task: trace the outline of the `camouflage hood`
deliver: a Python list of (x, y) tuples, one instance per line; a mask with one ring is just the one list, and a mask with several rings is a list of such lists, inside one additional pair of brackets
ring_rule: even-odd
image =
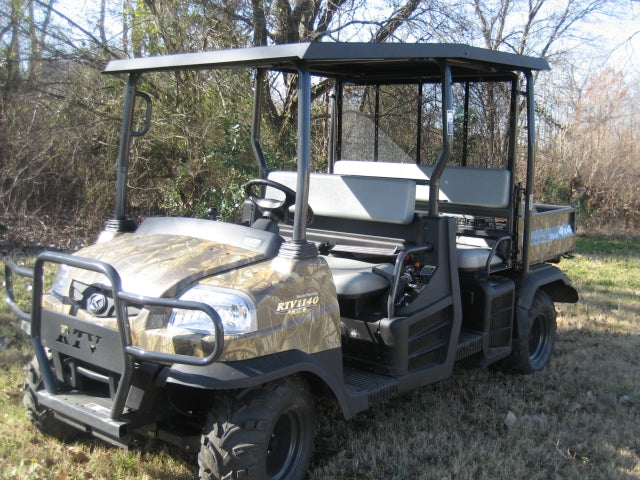
[[(197, 280), (259, 261), (265, 258), (264, 254), (246, 249), (217, 242), (179, 235), (153, 234), (142, 235), (136, 234), (126, 234), (103, 243), (98, 243), (78, 251), (75, 255), (81, 257), (102, 261), (113, 266), (121, 277), (123, 290), (138, 295), (158, 297), (172, 297)], [(68, 278), (88, 285), (108, 283), (103, 275), (89, 271), (72, 268)]]

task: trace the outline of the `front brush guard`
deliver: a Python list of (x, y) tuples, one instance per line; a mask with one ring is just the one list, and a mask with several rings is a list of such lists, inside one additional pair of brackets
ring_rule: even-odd
[[(195, 366), (202, 366), (212, 364), (222, 354), (224, 333), (220, 317), (214, 309), (204, 303), (165, 298), (147, 297), (124, 292), (120, 276), (113, 266), (101, 261), (55, 252), (43, 252), (37, 256), (33, 270), (19, 267), (9, 259), (5, 259), (5, 301), (14, 314), (21, 320), (21, 328), (30, 334), (48, 396), (55, 397), (58, 393), (46, 351), (46, 347), (81, 361), (91, 361), (106, 366), (120, 377), (108, 417), (113, 421), (122, 418), (127, 397), (130, 390), (135, 361), (155, 362), (165, 364), (181, 364)], [(141, 348), (132, 344), (129, 316), (127, 309), (128, 305), (194, 310), (202, 310), (213, 322), (214, 346), (212, 353), (205, 357), (196, 357), (158, 352)], [(46, 262), (66, 265), (103, 274), (108, 278), (111, 285), (117, 323), (117, 330), (85, 321), (69, 315), (42, 308), (42, 299), (44, 288), (44, 266)], [(24, 312), (16, 302), (13, 289), (13, 274), (31, 278), (33, 282), (31, 313)], [(86, 338), (90, 343), (89, 350), (52, 339), (57, 335), (63, 335), (74, 329)], [(93, 356), (95, 345), (90, 342), (96, 339), (104, 340), (105, 344), (115, 346), (115, 351), (105, 351), (102, 357)]]

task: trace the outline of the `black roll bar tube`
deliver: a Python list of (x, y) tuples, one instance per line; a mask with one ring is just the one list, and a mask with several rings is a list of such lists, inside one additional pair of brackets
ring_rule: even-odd
[(534, 77), (530, 70), (524, 71), (526, 82), (526, 89), (527, 103), (526, 107), (527, 119), (527, 140), (528, 138), (526, 181), (525, 190), (525, 206), (523, 236), (523, 272), (525, 275), (529, 272), (530, 264), (531, 222), (531, 215), (533, 208), (533, 192), (535, 165), (536, 149), (535, 110), (534, 85)]
[(464, 85), (464, 101), (463, 118), (462, 151), (462, 161), (461, 166), (466, 167), (467, 166), (468, 148), (468, 141), (469, 119), (470, 86), (469, 80), (467, 80)]
[(250, 138), (251, 147), (259, 170), (259, 178), (267, 178), (268, 170), (260, 141), (262, 104), (263, 100), (264, 80), (265, 71), (261, 69), (257, 69), (255, 73), (254, 98), (253, 102), (252, 119)]
[(422, 135), (422, 117), (423, 95), (423, 84), (421, 81), (418, 85), (418, 93), (417, 91), (418, 98), (416, 126), (417, 127), (416, 134), (416, 164), (421, 165), (421, 157)]
[(335, 116), (331, 121), (336, 123), (332, 131), (335, 135), (334, 148), (335, 151), (332, 163), (331, 162), (329, 173), (333, 173), (333, 170), (336, 160), (342, 159), (342, 155), (343, 115), (343, 94), (344, 82), (338, 81), (335, 85), (335, 97), (334, 101), (335, 107)]
[(126, 87), (120, 136), (116, 191), (115, 216), (115, 220), (122, 221), (126, 219), (126, 202), (129, 161), (133, 119), (135, 102), (137, 81), (140, 75), (139, 73), (131, 73), (128, 78)]
[(5, 302), (13, 313), (22, 321), (30, 321), (31, 315), (21, 310), (15, 299), (13, 288), (13, 273), (25, 277), (33, 279), (33, 271), (26, 268), (20, 267), (7, 258), (4, 259), (5, 267)]
[[(42, 252), (36, 259), (32, 275), (34, 280), (32, 295), (31, 326), (31, 336), (35, 354), (39, 364), (46, 390), (52, 395), (56, 395), (55, 383), (48, 364), (47, 354), (41, 338), (43, 281), (44, 264), (48, 262), (66, 265), (99, 273), (107, 277), (111, 285), (121, 347), (123, 369), (114, 397), (110, 415), (110, 419), (118, 419), (122, 415), (131, 384), (134, 366), (134, 357), (141, 360), (168, 363), (177, 363), (195, 366), (203, 366), (213, 363), (222, 353), (224, 342), (224, 331), (220, 317), (212, 307), (203, 303), (167, 298), (151, 298), (123, 292), (120, 276), (113, 266), (100, 261), (54, 252)], [(169, 354), (147, 350), (132, 345), (130, 327), (127, 307), (127, 303), (145, 306), (154, 306), (177, 309), (201, 310), (213, 320), (215, 345), (212, 353), (203, 358), (176, 354)]]
[(374, 162), (379, 162), (379, 139), (380, 117), (380, 85), (375, 85), (374, 90), (375, 95), (374, 98), (374, 147), (373, 158)]
[(442, 116), (443, 148), (435, 164), (429, 183), (430, 187), (429, 198), (429, 216), (439, 216), (439, 188), (440, 178), (444, 169), (450, 158), (451, 154), (453, 139), (453, 128), (454, 114), (452, 104), (452, 79), (451, 66), (445, 61), (441, 61), (442, 83)]
[(508, 158), (508, 169), (511, 173), (511, 188), (513, 189), (515, 182), (516, 175), (515, 174), (516, 149), (518, 134), (518, 106), (519, 96), (518, 83), (519, 79), (517, 75), (515, 75), (511, 82), (510, 110), (509, 133)]
[(311, 117), (311, 77), (308, 68), (304, 65), (298, 66), (298, 128), (297, 151), (297, 170), (298, 172), (296, 190), (295, 216), (292, 237), (293, 243), (306, 243), (306, 230), (308, 206), (308, 196), (310, 172), (310, 147), (311, 143), (310, 139)]
[(336, 144), (337, 132), (337, 119), (338, 111), (337, 102), (338, 94), (337, 90), (338, 86), (338, 82), (334, 81), (334, 83), (328, 99), (329, 107), (329, 121), (330, 123), (328, 145), (328, 173), (332, 173), (336, 158), (336, 150), (337, 146)]
[[(131, 336), (128, 321), (126, 306), (115, 293), (121, 291), (121, 280), (119, 274), (111, 265), (55, 252), (42, 252), (36, 259), (33, 271), (33, 277), (34, 281), (32, 295), (31, 324), (31, 336), (36, 357), (39, 364), (45, 386), (49, 394), (53, 395), (57, 393), (51, 371), (48, 367), (48, 359), (41, 337), (42, 307), (44, 263), (49, 262), (67, 265), (100, 273), (107, 277), (114, 292), (113, 296), (120, 340), (123, 346), (131, 344)], [(113, 420), (122, 415), (133, 371), (133, 359), (124, 348), (121, 349), (123, 370), (114, 398), (110, 416)]]

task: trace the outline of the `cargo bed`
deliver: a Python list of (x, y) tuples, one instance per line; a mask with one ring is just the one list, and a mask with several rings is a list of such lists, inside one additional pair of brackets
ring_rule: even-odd
[[(535, 204), (531, 218), (531, 236), (529, 252), (529, 258), (530, 264), (534, 264), (558, 260), (563, 256), (573, 251), (575, 247), (575, 223), (577, 207), (569, 206), (561, 206), (542, 204)], [(523, 245), (522, 233), (524, 229), (523, 225), (524, 221), (521, 215), (519, 222), (519, 245)]]

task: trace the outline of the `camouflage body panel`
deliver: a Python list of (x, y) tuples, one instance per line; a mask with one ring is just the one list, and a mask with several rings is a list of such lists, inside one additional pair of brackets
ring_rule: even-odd
[[(234, 269), (264, 259), (264, 255), (250, 250), (187, 236), (174, 236), (158, 234), (143, 235), (125, 234), (106, 242), (93, 245), (79, 251), (76, 255), (102, 261), (113, 266), (121, 276), (123, 290), (135, 294), (154, 297), (169, 297), (174, 296), (199, 279), (209, 276), (228, 269)], [(88, 285), (105, 283), (106, 279), (100, 274), (84, 270), (72, 269), (69, 278)]]
[[(242, 335), (226, 335), (224, 349), (219, 361), (243, 360), (293, 349), (313, 353), (340, 347), (340, 315), (335, 288), (329, 268), (322, 259), (295, 260), (278, 257), (271, 261), (264, 262), (203, 279), (200, 283), (227, 288), (244, 292), (251, 296), (257, 307), (258, 331)], [(156, 328), (136, 329), (142, 322), (137, 317), (132, 323), (132, 330), (137, 330), (137, 345), (146, 349), (168, 353), (198, 356), (205, 356), (212, 351), (213, 337), (174, 328)]]
[(340, 347), (340, 314), (335, 287), (331, 273), (325, 261), (318, 257), (312, 259), (298, 260), (276, 257), (272, 262), (265, 262), (204, 279), (201, 283), (225, 287), (246, 292), (253, 297), (257, 308), (258, 331), (247, 335), (225, 338), (225, 347), (222, 360), (240, 360), (292, 349), (313, 353)]
[[(313, 353), (340, 347), (340, 315), (333, 278), (326, 262), (319, 257), (301, 260), (278, 257), (265, 261), (263, 254), (214, 242), (179, 236), (127, 234), (82, 250), (77, 255), (100, 260), (114, 266), (121, 276), (124, 291), (147, 296), (173, 296), (195, 283), (244, 292), (255, 302), (258, 331), (240, 335), (225, 335), (223, 351), (219, 361), (243, 360), (292, 349)], [(212, 352), (215, 338), (212, 336), (177, 327), (167, 327), (170, 309), (145, 309), (129, 319), (133, 344), (145, 349), (164, 353), (204, 357)], [(54, 295), (46, 294), (43, 298), (43, 307), (110, 328), (117, 328), (116, 318), (95, 316), (83, 309), (75, 309), (61, 302)], [(88, 285), (103, 284), (107, 281), (101, 274), (72, 268), (69, 274), (68, 289), (72, 280)]]

